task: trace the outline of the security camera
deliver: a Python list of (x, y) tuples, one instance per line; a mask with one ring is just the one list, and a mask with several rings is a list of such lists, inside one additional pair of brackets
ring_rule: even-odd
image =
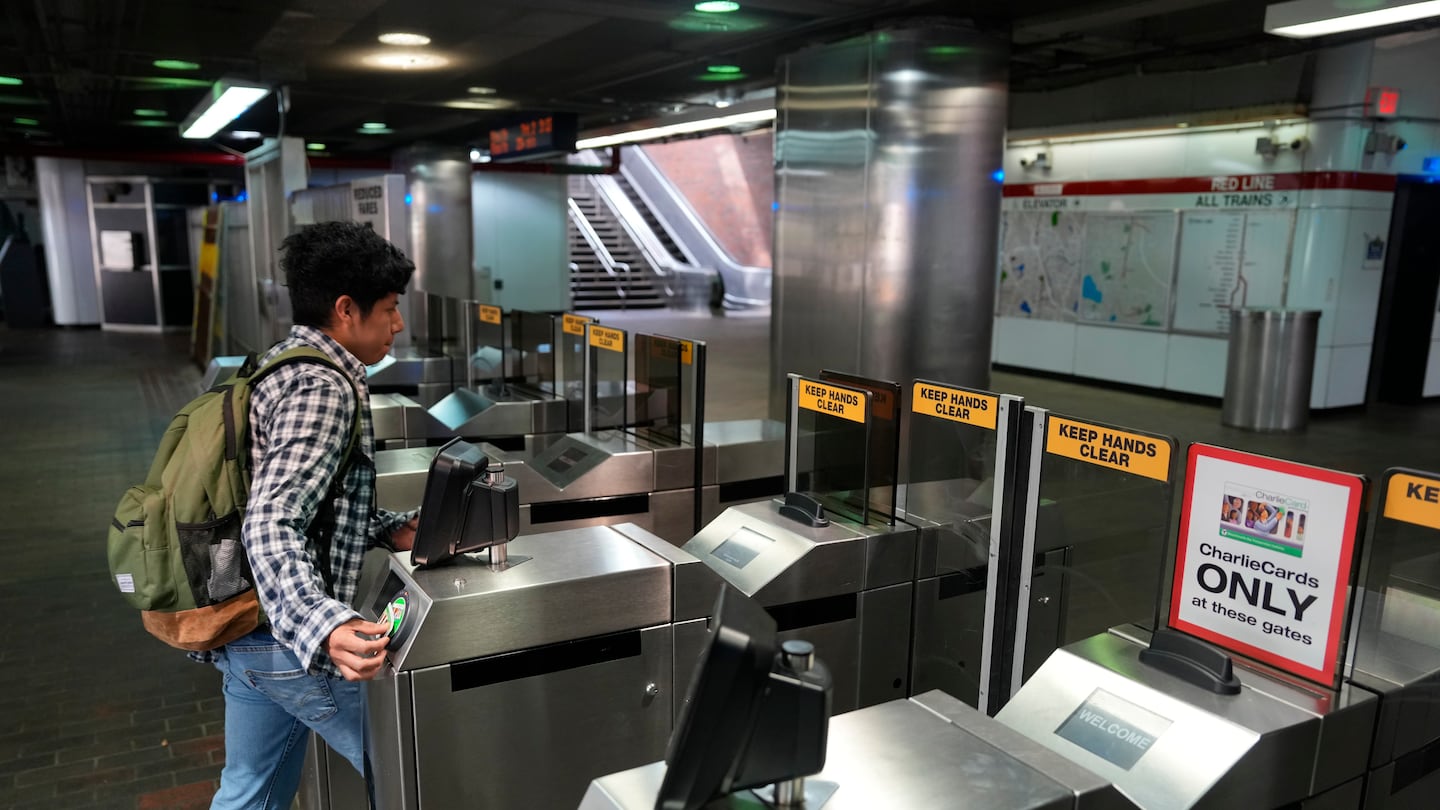
[(1019, 162), (1022, 169), (1030, 169), (1047, 170), (1050, 168), (1049, 155), (1047, 152), (1041, 152), (1036, 154), (1033, 158), (1027, 159), (1022, 157)]
[(1301, 152), (1307, 149), (1309, 145), (1308, 137), (1298, 137), (1290, 142), (1287, 147), (1292, 151), (1297, 152)]

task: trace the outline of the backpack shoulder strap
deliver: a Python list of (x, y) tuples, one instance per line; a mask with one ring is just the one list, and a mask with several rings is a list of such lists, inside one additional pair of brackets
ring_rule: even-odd
[(358, 390), (348, 371), (341, 367), (328, 355), (316, 348), (305, 346), (298, 346), (281, 352), (254, 371), (247, 382), (252, 388), (265, 377), (282, 367), (298, 363), (313, 363), (326, 366), (338, 372), (351, 388), (355, 403), (350, 434), (336, 477), (338, 481), (350, 467), (354, 455), (360, 446), (362, 434), (362, 425)]

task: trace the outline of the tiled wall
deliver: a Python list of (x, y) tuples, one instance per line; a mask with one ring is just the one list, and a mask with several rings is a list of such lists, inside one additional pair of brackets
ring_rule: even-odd
[(761, 267), (772, 266), (771, 254), (774, 192), (773, 137), (768, 131), (740, 136), (726, 135), (644, 146), (645, 152), (685, 197), (722, 246), (740, 263)]

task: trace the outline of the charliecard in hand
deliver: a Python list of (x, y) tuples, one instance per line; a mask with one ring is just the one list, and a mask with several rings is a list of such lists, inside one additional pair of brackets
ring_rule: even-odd
[(1226, 482), (1218, 531), (1221, 537), (1302, 558), (1310, 505), (1307, 500), (1287, 494)]

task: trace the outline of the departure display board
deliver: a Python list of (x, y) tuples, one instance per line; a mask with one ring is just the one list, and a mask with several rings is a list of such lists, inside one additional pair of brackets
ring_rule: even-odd
[(572, 113), (551, 113), (517, 121), (502, 128), (492, 129), (489, 138), (491, 159), (498, 161), (512, 160), (540, 155), (574, 152), (577, 133), (577, 116)]

